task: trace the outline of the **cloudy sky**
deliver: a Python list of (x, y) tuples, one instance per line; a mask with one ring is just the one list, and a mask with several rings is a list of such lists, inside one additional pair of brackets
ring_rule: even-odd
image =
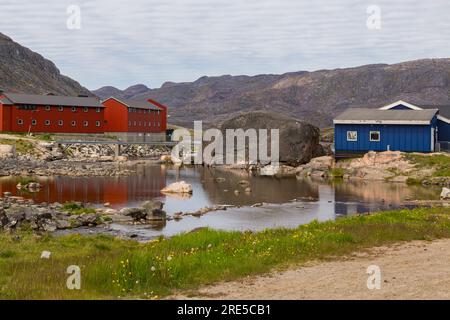
[[(56, 63), (62, 72), (92, 90), (105, 85), (112, 85), (122, 89), (139, 82), (154, 88), (167, 81), (192, 81), (204, 75), (243, 74), (280, 73), (303, 70), (313, 70), (355, 66), (372, 63), (391, 63), (423, 58), (450, 57), (450, 0), (421, 1), (403, 0), (388, 1), (342, 0), (152, 0), (0, 0), (0, 31)], [(380, 8), (381, 26), (378, 30), (372, 4)], [(80, 19), (71, 11), (66, 11), (73, 5), (80, 7)]]

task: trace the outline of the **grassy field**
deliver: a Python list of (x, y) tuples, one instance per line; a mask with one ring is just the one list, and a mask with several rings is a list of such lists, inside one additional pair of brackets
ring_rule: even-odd
[(416, 165), (417, 170), (424, 169), (434, 168), (433, 177), (446, 177), (450, 176), (450, 157), (446, 155), (442, 154), (437, 154), (429, 156), (428, 155), (410, 154), (405, 154), (405, 158)]
[[(74, 235), (55, 238), (48, 235), (39, 236), (28, 233), (13, 235), (0, 233), (0, 299), (106, 299), (135, 298), (156, 299), (180, 290), (188, 292), (209, 283), (237, 278), (301, 265), (306, 262), (319, 259), (335, 259), (355, 251), (402, 241), (427, 240), (450, 237), (450, 208), (420, 208), (413, 210), (390, 211), (364, 216), (356, 216), (323, 223), (315, 222), (293, 229), (275, 229), (257, 233), (247, 232), (227, 232), (205, 229), (166, 239), (162, 238), (148, 243), (121, 240), (105, 236), (82, 236)], [(67, 269), (71, 264), (81, 267), (81, 290), (66, 289)], [(43, 250), (52, 252), (50, 259), (39, 259)]]

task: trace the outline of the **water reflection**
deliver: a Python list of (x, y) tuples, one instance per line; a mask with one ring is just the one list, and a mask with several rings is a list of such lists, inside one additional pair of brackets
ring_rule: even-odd
[[(323, 220), (335, 219), (336, 214), (345, 215), (400, 207), (405, 199), (438, 199), (440, 190), (436, 187), (408, 186), (402, 184), (378, 182), (344, 181), (327, 182), (322, 180), (316, 181), (309, 179), (298, 180), (294, 178), (279, 179), (268, 177), (256, 177), (240, 172), (230, 172), (200, 167), (179, 169), (172, 167), (149, 165), (138, 165), (136, 169), (137, 173), (127, 177), (64, 177), (40, 178), (39, 181), (43, 186), (40, 192), (31, 194), (15, 188), (19, 178), (0, 178), (0, 192), (9, 191), (16, 195), (32, 198), (38, 202), (53, 202), (80, 201), (98, 205), (108, 202), (114, 207), (135, 206), (144, 201), (157, 198), (165, 202), (165, 210), (170, 214), (180, 211), (192, 211), (215, 204), (231, 204), (239, 207), (205, 215), (200, 218), (188, 217), (179, 222), (171, 221), (165, 226), (156, 229), (150, 226), (134, 227), (134, 233), (138, 229), (149, 235), (172, 234), (205, 226), (222, 229), (235, 230), (251, 229), (256, 230), (279, 226), (288, 227), (306, 223), (314, 219)], [(166, 196), (160, 192), (165, 186), (177, 180), (184, 180), (192, 185), (194, 191), (192, 197)], [(244, 192), (245, 187), (238, 183), (242, 180), (249, 180), (252, 193)], [(255, 203), (267, 203), (262, 207), (250, 208)], [(127, 226), (114, 226), (120, 229), (127, 229)]]

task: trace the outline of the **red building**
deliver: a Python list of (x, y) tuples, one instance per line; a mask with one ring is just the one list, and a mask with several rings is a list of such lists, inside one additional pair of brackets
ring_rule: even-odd
[(7, 93), (0, 92), (0, 131), (7, 132), (34, 132), (57, 133), (103, 133), (105, 129), (104, 107), (97, 98), (80, 96), (76, 97), (72, 97), (49, 95), (38, 95)]
[(133, 100), (111, 97), (101, 102), (105, 108), (105, 115), (106, 125), (105, 132), (114, 134), (125, 140), (135, 139), (152, 140), (165, 140), (167, 125), (167, 107), (153, 100)]

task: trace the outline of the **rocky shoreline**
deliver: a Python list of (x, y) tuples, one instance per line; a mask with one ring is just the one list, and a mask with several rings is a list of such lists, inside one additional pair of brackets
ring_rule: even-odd
[(152, 163), (159, 162), (159, 159), (169, 153), (168, 149), (164, 147), (131, 146), (126, 150), (122, 156), (114, 156), (112, 149), (108, 146), (91, 146), (83, 145), (70, 147), (64, 151), (53, 143), (38, 143), (32, 153), (22, 155), (18, 155), (13, 148), (6, 148), (7, 152), (0, 154), (0, 176), (121, 176), (133, 174), (133, 166), (140, 163)]

